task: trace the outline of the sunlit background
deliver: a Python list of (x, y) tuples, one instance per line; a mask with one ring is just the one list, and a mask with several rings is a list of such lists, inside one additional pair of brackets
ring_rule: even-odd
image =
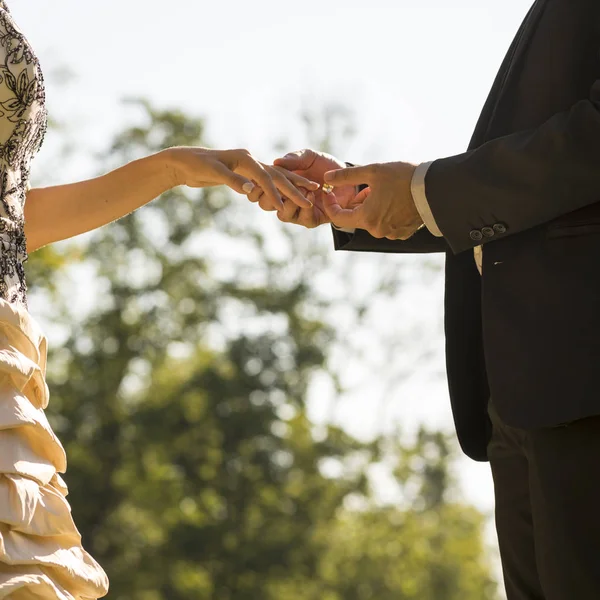
[[(213, 147), (247, 147), (261, 160), (270, 161), (280, 153), (327, 140), (340, 159), (361, 163), (390, 160), (421, 161), (463, 152), (500, 62), (530, 3), (526, 0), (483, 1), (331, 0), (277, 1), (105, 0), (98, 2), (75, 0), (10, 0), (11, 11), (36, 50), (46, 74), (49, 112), (63, 133), (50, 132), (38, 161), (47, 168), (34, 175), (36, 184), (83, 179), (97, 174), (97, 154), (138, 114), (121, 100), (141, 97), (157, 108), (176, 109), (205, 120), (205, 138)], [(380, 256), (360, 257), (355, 299), (350, 285), (348, 303), (360, 298), (363, 284), (377, 278), (379, 270), (402, 269), (402, 285), (394, 297), (370, 298), (377, 310), (358, 325), (343, 318), (343, 297), (339, 314), (332, 316), (339, 328), (359, 327), (345, 334), (366, 351), (364, 359), (347, 365), (339, 348), (334, 358), (343, 384), (341, 394), (317, 376), (309, 389), (309, 414), (315, 423), (334, 422), (363, 441), (400, 426), (404, 432), (414, 432), (420, 424), (451, 431), (452, 423), (444, 376), (442, 316), (443, 284), (440, 258)], [(456, 469), (465, 499), (489, 515), (494, 507), (491, 480), (487, 466), (461, 459)], [(92, 302), (93, 275), (84, 269), (76, 272), (84, 284), (71, 280), (74, 310), (86, 311)], [(240, 219), (250, 219), (268, 234), (274, 230), (273, 215), (240, 209)], [(385, 473), (374, 470), (373, 477), (382, 500), (393, 500), (396, 490)], [(30, 309), (51, 334), (53, 330), (41, 297), (34, 297)], [(309, 244), (318, 243), (333, 250), (328, 229), (304, 232)], [(332, 260), (338, 276), (354, 257), (336, 255)], [(63, 162), (56, 160), (65, 136), (73, 150)], [(324, 290), (336, 280), (315, 272), (313, 277)], [(220, 248), (215, 255), (227, 270), (228, 248)], [(273, 233), (273, 253), (278, 254), (278, 233)], [(214, 247), (207, 243), (206, 253), (215, 253)], [(495, 542), (490, 526), (489, 543)]]

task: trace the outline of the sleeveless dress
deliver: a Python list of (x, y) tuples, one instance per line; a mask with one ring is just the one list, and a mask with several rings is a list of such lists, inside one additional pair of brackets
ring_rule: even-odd
[(67, 498), (67, 488), (59, 473), (65, 472), (66, 464), (64, 449), (52, 430), (44, 413), (50, 398), (45, 380), (46, 362), (46, 338), (28, 312), (23, 264), (27, 258), (24, 224), (24, 203), (28, 187), (30, 161), (42, 144), (47, 122), (42, 74), (38, 62), (27, 41), (13, 21), (4, 0), (0, 0), (0, 597), (18, 600), (84, 600), (102, 598), (108, 591), (107, 577), (102, 569), (82, 547), (80, 534), (73, 522)]

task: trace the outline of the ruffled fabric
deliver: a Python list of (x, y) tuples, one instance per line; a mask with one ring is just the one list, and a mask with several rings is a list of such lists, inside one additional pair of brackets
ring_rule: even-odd
[(59, 473), (64, 473), (66, 466), (65, 452), (44, 414), (50, 395), (45, 381), (47, 344), (45, 337), (25, 308), (0, 299), (0, 599), (30, 600), (93, 600), (105, 596), (108, 590), (108, 580), (102, 568), (82, 547), (80, 535), (72, 519), (70, 507), (66, 499), (67, 488)]

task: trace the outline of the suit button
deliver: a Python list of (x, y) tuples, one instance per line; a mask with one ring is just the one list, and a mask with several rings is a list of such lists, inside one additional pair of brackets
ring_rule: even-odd
[(480, 241), (483, 239), (483, 235), (481, 231), (479, 230), (472, 230), (470, 233), (470, 238), (474, 241)]
[(495, 233), (494, 229), (491, 227), (483, 227), (481, 231), (484, 237), (489, 238), (494, 237)]
[(498, 223), (493, 226), (493, 230), (498, 234), (503, 234), (507, 232), (507, 226), (501, 223)]

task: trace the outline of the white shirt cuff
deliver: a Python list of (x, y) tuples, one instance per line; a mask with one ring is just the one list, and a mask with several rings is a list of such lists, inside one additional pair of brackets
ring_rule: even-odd
[(443, 237), (443, 234), (437, 225), (427, 199), (425, 181), (426, 175), (433, 161), (420, 164), (415, 171), (411, 183), (411, 192), (417, 210), (424, 224), (432, 235), (436, 237)]
[(350, 234), (354, 234), (356, 230), (355, 228), (349, 228), (337, 227), (336, 225), (332, 224), (332, 227), (337, 230), (343, 232)]

